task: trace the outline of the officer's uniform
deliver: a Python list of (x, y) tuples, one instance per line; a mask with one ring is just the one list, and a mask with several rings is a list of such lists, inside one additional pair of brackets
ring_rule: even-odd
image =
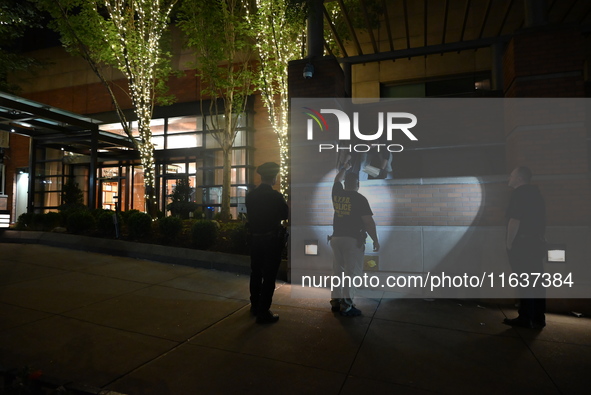
[[(288, 207), (282, 194), (272, 188), (272, 185), (264, 182), (246, 196), (246, 203), (250, 236), (251, 262), (250, 292), (251, 310), (257, 317), (257, 322), (274, 322), (279, 317), (269, 312), (275, 287), (275, 282), (281, 259), (281, 255), (285, 242), (280, 221), (288, 218)], [(279, 166), (271, 161), (260, 166), (257, 170), (263, 180), (270, 177), (274, 177), (278, 174)]]
[[(543, 258), (545, 251), (544, 233), (546, 225), (545, 202), (538, 188), (534, 185), (526, 184), (519, 187), (513, 191), (506, 213), (507, 220), (513, 218), (520, 221), (520, 225), (511, 249), (508, 253), (510, 263), (514, 273), (543, 273)], [(519, 311), (519, 320), (525, 321), (528, 326), (541, 327), (545, 326), (545, 311), (546, 307), (545, 290), (540, 286), (521, 289), (522, 296)]]

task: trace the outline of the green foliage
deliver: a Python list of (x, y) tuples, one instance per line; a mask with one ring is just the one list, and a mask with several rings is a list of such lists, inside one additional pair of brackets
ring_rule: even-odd
[(49, 212), (44, 214), (43, 215), (43, 230), (48, 231), (52, 230), (55, 228), (60, 226), (62, 222), (62, 217), (60, 213), (54, 212)]
[(40, 213), (35, 213), (32, 218), (32, 222), (31, 226), (32, 230), (43, 230), (44, 224), (44, 214)]
[(140, 211), (136, 209), (130, 209), (132, 210), (122, 211), (120, 214), (122, 221), (126, 226), (127, 224), (130, 216), (136, 213), (140, 213)]
[(197, 220), (193, 225), (191, 231), (192, 237), (192, 241), (195, 248), (199, 249), (206, 250), (210, 248), (215, 244), (218, 237), (219, 231), (219, 225), (217, 222), (209, 220)]
[(165, 217), (158, 220), (158, 226), (160, 234), (164, 242), (167, 243), (176, 239), (182, 230), (183, 228), (183, 221), (178, 217)]
[(237, 128), (241, 119), (240, 114), (244, 113), (248, 97), (253, 91), (253, 71), (251, 58), (253, 50), (252, 41), (248, 34), (249, 28), (246, 16), (245, 2), (238, 0), (187, 0), (182, 3), (179, 11), (177, 24), (187, 37), (188, 46), (196, 51), (198, 59), (196, 66), (198, 75), (201, 79), (201, 95), (210, 97), (210, 107), (204, 113), (212, 114), (206, 120), (206, 128), (211, 131), (211, 135), (220, 145), (223, 155), (222, 198), (221, 206), (222, 218), (228, 221), (230, 210), (231, 151), (236, 135)]
[(185, 219), (189, 219), (189, 213), (194, 212), (198, 208), (198, 204), (188, 200), (193, 190), (188, 181), (187, 178), (179, 178), (171, 196), (172, 202), (165, 207), (171, 211), (172, 215)]
[(18, 92), (20, 88), (15, 84), (8, 82), (7, 78), (7, 74), (24, 70), (29, 70), (42, 65), (42, 63), (32, 58), (21, 55), (14, 44), (25, 32), (29, 28), (40, 27), (39, 22), (41, 18), (40, 12), (28, 0), (2, 0), (0, 3), (0, 91), (9, 92)]
[(114, 211), (110, 210), (102, 210), (98, 214), (96, 218), (97, 224), (97, 231), (102, 235), (111, 237), (115, 235), (115, 230), (114, 215), (118, 215), (119, 225), (121, 222), (121, 216)]
[(280, 147), (281, 185), (281, 191), (286, 194), (288, 189), (289, 170), (288, 147), (288, 122), (289, 108), (288, 85), (288, 62), (302, 57), (302, 39), (304, 35), (307, 12), (307, 2), (294, 0), (256, 0), (256, 11), (248, 14), (247, 18), (250, 28), (249, 32), (256, 45), (260, 61), (258, 64), (257, 77), (254, 81), (256, 88), (260, 90), (263, 102), (268, 111), (269, 120), (278, 138)]
[(33, 218), (34, 213), (23, 213), (17, 218), (16, 227), (17, 230), (25, 230), (29, 229), (30, 225), (32, 224)]
[(197, 219), (196, 220), (200, 219), (204, 219), (205, 217), (205, 215), (202, 210), (198, 209), (193, 211), (193, 219)]
[(218, 238), (218, 243), (217, 247), (222, 250), (227, 252), (239, 254), (248, 254), (247, 235), (247, 230), (245, 224), (241, 222), (229, 222), (220, 224), (220, 234)]
[[(220, 222), (224, 222), (224, 218), (222, 213), (220, 212), (216, 212), (218, 213), (214, 214), (214, 220)], [(227, 219), (230, 220), (232, 219), (232, 215), (230, 213)]]
[(45, 231), (49, 231), (61, 225), (62, 220), (62, 216), (58, 213), (54, 212), (49, 212), (44, 214), (40, 213), (24, 213), (19, 216), (17, 220), (16, 228), (19, 230), (28, 230)]
[(127, 223), (129, 235), (132, 239), (141, 239), (150, 235), (152, 228), (152, 217), (148, 214), (141, 212), (137, 212), (132, 214), (128, 218)]
[[(152, 214), (155, 210), (153, 192), (155, 185), (154, 149), (151, 136), (150, 122), (154, 105), (160, 96), (167, 105), (173, 99), (160, 89), (167, 88), (166, 81), (172, 71), (172, 67), (170, 63), (171, 55), (162, 45), (164, 34), (169, 22), (169, 16), (177, 0), (146, 1), (142, 0), (33, 0), (39, 8), (49, 13), (53, 19), (51, 27), (60, 33), (63, 45), (69, 52), (82, 56), (89, 64), (109, 93), (122, 126), (127, 134), (136, 144), (144, 171), (144, 179), (148, 209)], [(128, 94), (138, 123), (139, 139), (133, 137), (126, 116), (106, 76), (109, 70), (104, 65), (115, 67), (125, 75), (129, 86)]]
[[(363, 31), (367, 31), (368, 25), (375, 29), (380, 29), (380, 19), (383, 14), (383, 5), (382, 0), (365, 0), (361, 2), (358, 0), (343, 0), (342, 3), (346, 13), (353, 28)], [(334, 30), (343, 43), (352, 40), (351, 31), (340, 4), (337, 2), (326, 2), (324, 5)], [(325, 45), (329, 48), (329, 52), (336, 55), (343, 55), (341, 46), (340, 48), (330, 28), (325, 27), (324, 32)]]
[(71, 212), (67, 218), (67, 228), (68, 232), (75, 234), (82, 234), (89, 231), (95, 227), (96, 221), (92, 214), (87, 210), (80, 210)]
[(63, 185), (61, 194), (62, 204), (60, 207), (60, 210), (65, 210), (83, 205), (83, 201), (84, 197), (83, 193), (76, 181), (72, 179), (68, 179), (68, 181)]

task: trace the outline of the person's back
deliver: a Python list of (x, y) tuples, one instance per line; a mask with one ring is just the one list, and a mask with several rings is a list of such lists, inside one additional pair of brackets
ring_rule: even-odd
[(261, 184), (247, 195), (245, 201), (246, 205), (250, 238), (251, 262), (250, 290), (251, 312), (257, 316), (257, 323), (270, 323), (275, 322), (280, 318), (269, 310), (271, 305), (275, 287), (275, 281), (281, 260), (281, 254), (285, 243), (281, 229), (281, 221), (288, 218), (289, 209), (281, 193), (273, 189), (279, 169), (277, 164), (269, 162), (258, 167), (257, 173), (261, 175)]
[(334, 213), (333, 220), (333, 236), (338, 236), (358, 238), (361, 237), (361, 233), (365, 234), (364, 224), (362, 218), (365, 215), (372, 215), (367, 199), (357, 191), (344, 189), (340, 182), (335, 182), (332, 191)]
[(512, 218), (516, 218), (520, 220), (520, 226), (517, 235), (519, 237), (531, 237), (540, 238), (544, 236), (546, 223), (545, 204), (543, 197), (537, 186), (530, 184), (525, 184), (516, 188), (512, 194), (509, 206), (507, 210), (507, 217)]
[[(380, 250), (375, 222), (372, 217), (373, 213), (366, 198), (357, 191), (359, 187), (359, 180), (357, 174), (352, 172), (346, 173), (351, 167), (351, 163), (346, 163), (344, 167), (336, 174), (332, 192), (332, 199), (334, 211), (333, 228), (333, 234), (330, 240), (330, 244), (333, 251), (333, 275), (353, 277), (361, 275), (367, 234), (372, 238), (374, 245), (374, 252)], [(361, 314), (360, 310), (356, 308), (353, 302), (355, 287), (342, 285), (333, 289), (331, 293), (331, 310), (346, 316), (356, 316)]]

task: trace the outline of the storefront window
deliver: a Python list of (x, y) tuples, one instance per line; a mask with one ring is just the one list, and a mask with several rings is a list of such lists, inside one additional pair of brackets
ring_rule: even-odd
[(204, 128), (202, 126), (203, 120), (201, 116), (186, 116), (184, 117), (174, 117), (168, 119), (168, 128), (167, 133), (170, 134), (182, 133), (189, 132), (200, 131)]
[(183, 173), (183, 175), (186, 171), (186, 164), (184, 163), (174, 163), (165, 165), (166, 167), (166, 173), (169, 174), (179, 174)]
[[(156, 177), (160, 210), (164, 209), (170, 194), (176, 183), (177, 175), (187, 177), (192, 188), (190, 199), (201, 205), (202, 210), (210, 214), (219, 209), (222, 193), (223, 154), (211, 131), (225, 128), (226, 119), (223, 115), (209, 116), (188, 115), (186, 116), (164, 117), (153, 119), (150, 123), (157, 165)], [(64, 160), (64, 151), (39, 147), (35, 169), (35, 206), (44, 210), (53, 209), (61, 204), (61, 193), (64, 182), (71, 178), (78, 183), (84, 194), (85, 204), (89, 201), (89, 172), (92, 167), (87, 160)], [(99, 151), (98, 173), (96, 178), (97, 206), (114, 210), (116, 201), (121, 210), (135, 209), (145, 211), (145, 190), (143, 169), (136, 158), (126, 157), (125, 162), (118, 163), (115, 156), (108, 157), (110, 167), (101, 167), (104, 163), (101, 156), (103, 151)], [(247, 177), (249, 133), (246, 129), (248, 114), (242, 114), (233, 120), (238, 122), (238, 129), (235, 140), (231, 154), (231, 203), (235, 204), (242, 201), (246, 190)], [(100, 125), (100, 131), (126, 136), (124, 130), (119, 122)], [(138, 136), (137, 127), (139, 122), (133, 121), (129, 124), (134, 136)], [(2, 188), (2, 176), (0, 171), (0, 188)], [(77, 154), (67, 153), (73, 158)]]
[(152, 137), (152, 141), (155, 150), (164, 150), (165, 148), (165, 137), (163, 136), (154, 136)]
[(144, 177), (143, 166), (134, 166), (133, 173), (133, 179), (132, 202), (131, 209), (136, 209), (141, 211), (145, 211), (145, 200), (144, 196), (145, 194)]
[(4, 195), (5, 193), (5, 167), (1, 162), (0, 164), (0, 195)]
[(167, 137), (167, 148), (169, 149), (184, 148), (188, 148), (201, 147), (203, 144), (202, 138), (202, 134), (191, 133), (189, 134), (175, 135), (171, 135)]
[(126, 136), (126, 134), (121, 124), (122, 123), (112, 123), (110, 124), (104, 124), (100, 126), (100, 130), (124, 136)]

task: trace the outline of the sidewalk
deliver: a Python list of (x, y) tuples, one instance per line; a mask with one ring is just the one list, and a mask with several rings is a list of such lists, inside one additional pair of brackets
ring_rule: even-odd
[(258, 326), (249, 311), (247, 275), (84, 252), (40, 245), (0, 243), (0, 365), (4, 368), (31, 367), (66, 383), (86, 384), (88, 392), (104, 389), (126, 394), (227, 394), (232, 393), (333, 394), (384, 393), (415, 394), (508, 393), (565, 394), (588, 393), (591, 364), (591, 319), (549, 314), (547, 327), (541, 331), (512, 328), (502, 324), (503, 318), (516, 316), (515, 310), (457, 300), (358, 300), (358, 306), (363, 312), (362, 317), (341, 317), (331, 312), (327, 295), (320, 291), (318, 299), (294, 299), (290, 297), (290, 285), (278, 281), (273, 310), (281, 315), (278, 324)]

